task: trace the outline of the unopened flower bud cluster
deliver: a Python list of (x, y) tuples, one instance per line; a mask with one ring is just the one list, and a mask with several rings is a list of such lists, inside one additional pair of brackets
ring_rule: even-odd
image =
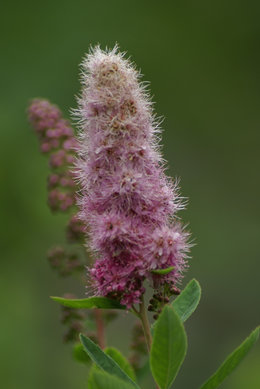
[(49, 164), (52, 171), (48, 179), (48, 188), (49, 190), (48, 201), (50, 208), (54, 211), (60, 210), (65, 211), (75, 204), (75, 184), (71, 172), (67, 166), (72, 166), (75, 160), (75, 150), (77, 147), (77, 143), (74, 137), (73, 130), (67, 121), (63, 118), (59, 109), (48, 101), (41, 99), (34, 99), (28, 109), (29, 119), (39, 139), (41, 151), (49, 154)]
[[(39, 139), (41, 151), (49, 156), (49, 164), (51, 172), (48, 178), (48, 203), (52, 211), (56, 211), (65, 212), (75, 207), (75, 199), (77, 187), (75, 182), (72, 168), (75, 162), (75, 153), (78, 147), (78, 143), (75, 138), (73, 130), (68, 121), (63, 118), (61, 112), (58, 107), (52, 104), (48, 100), (42, 99), (34, 99), (31, 103), (28, 109), (28, 114), (31, 124)], [(73, 214), (67, 227), (67, 236), (69, 241), (82, 241), (84, 228), (82, 223), (77, 216), (77, 214)]]

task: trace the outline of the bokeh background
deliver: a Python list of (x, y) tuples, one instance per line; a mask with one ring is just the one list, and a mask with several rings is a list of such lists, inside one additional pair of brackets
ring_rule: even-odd
[[(259, 128), (260, 79), (259, 75), (260, 61), (259, 48), (260, 28), (259, 19), (260, 3), (254, 0), (186, 1), (123, 1), (109, 0), (89, 1), (46, 0), (42, 2), (24, 0), (3, 3), (1, 7), (0, 39), (1, 43), (1, 95), (0, 110), (1, 118), (0, 165), (1, 193), (0, 350), (1, 387), (8, 389), (86, 388), (86, 368), (72, 361), (70, 348), (62, 343), (62, 331), (59, 307), (49, 300), (49, 295), (60, 295), (68, 291), (84, 296), (84, 287), (76, 282), (60, 280), (51, 270), (46, 260), (46, 252), (50, 246), (64, 240), (65, 216), (52, 216), (46, 204), (46, 179), (48, 172), (47, 160), (39, 153), (38, 142), (28, 124), (25, 111), (29, 100), (33, 97), (42, 96), (59, 105), (69, 118), (69, 108), (76, 106), (75, 96), (80, 90), (78, 65), (89, 46), (100, 43), (102, 48), (112, 47), (117, 41), (122, 51), (127, 51), (144, 75), (144, 80), (149, 80), (157, 114), (164, 116), (163, 149), (165, 158), (169, 161), (169, 175), (181, 177), (182, 195), (189, 197), (188, 209), (180, 215), (190, 226), (196, 245), (192, 250), (190, 269), (184, 280), (184, 285), (194, 276), (200, 281), (203, 291), (201, 304), (186, 326), (189, 338), (189, 352), (175, 385), (176, 388), (196, 389), (234, 347), (239, 344), (260, 321), (259, 250), (260, 235)], [(242, 365), (223, 385), (223, 389), (256, 389), (260, 387), (260, 347), (259, 342)], [(123, 315), (109, 331), (108, 341), (127, 353), (130, 318)], [(143, 382), (144, 389), (152, 388), (151, 382)]]

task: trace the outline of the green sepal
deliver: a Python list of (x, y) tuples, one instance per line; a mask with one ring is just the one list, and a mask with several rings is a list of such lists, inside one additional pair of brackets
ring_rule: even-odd
[(172, 271), (174, 270), (174, 266), (169, 267), (164, 269), (159, 269), (151, 270), (151, 273), (159, 275), (166, 275)]

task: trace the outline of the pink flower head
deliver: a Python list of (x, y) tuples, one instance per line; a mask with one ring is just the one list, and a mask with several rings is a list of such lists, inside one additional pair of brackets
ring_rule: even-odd
[[(144, 291), (143, 282), (147, 277), (159, 287), (165, 284), (173, 285), (179, 281), (186, 265), (187, 241), (188, 236), (175, 221), (176, 212), (183, 207), (176, 191), (176, 186), (164, 173), (163, 163), (158, 144), (159, 128), (152, 111), (151, 104), (144, 87), (139, 81), (140, 76), (131, 63), (118, 53), (116, 47), (111, 51), (102, 51), (98, 46), (88, 55), (83, 63), (82, 81), (83, 87), (78, 109), (76, 113), (80, 120), (81, 132), (78, 154), (77, 175), (81, 183), (81, 195), (79, 199), (82, 221), (88, 225), (89, 233), (89, 246), (97, 259), (90, 272), (97, 295), (115, 297), (128, 307), (139, 302)], [(175, 269), (167, 275), (153, 276), (152, 270), (171, 267)]]
[(48, 187), (50, 190), (48, 196), (48, 204), (53, 211), (66, 211), (75, 205), (75, 197), (76, 187), (71, 169), (75, 161), (75, 154), (78, 144), (74, 136), (73, 130), (68, 122), (63, 118), (60, 109), (47, 100), (41, 99), (34, 99), (29, 106), (28, 113), (29, 119), (39, 139), (42, 153), (49, 153), (49, 164), (52, 171), (48, 181)]

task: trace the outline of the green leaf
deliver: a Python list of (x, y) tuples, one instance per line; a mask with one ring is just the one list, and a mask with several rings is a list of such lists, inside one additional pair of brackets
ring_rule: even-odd
[(87, 388), (90, 389), (95, 389), (95, 385), (93, 377), (94, 373), (98, 371), (99, 372), (103, 372), (104, 374), (104, 371), (99, 368), (94, 362), (91, 367), (88, 375)]
[(94, 369), (92, 373), (91, 382), (88, 382), (88, 388), (91, 389), (132, 389), (132, 385), (110, 374), (106, 373), (102, 371), (98, 371), (97, 369)]
[(147, 359), (142, 367), (139, 367), (139, 368), (135, 370), (136, 376), (138, 382), (143, 380), (147, 375), (147, 374), (151, 372), (150, 367), (150, 363), (149, 359)]
[(59, 303), (64, 306), (72, 308), (83, 309), (99, 308), (106, 309), (125, 309), (126, 307), (120, 304), (118, 301), (114, 300), (104, 297), (94, 297), (83, 299), (67, 299), (59, 297), (55, 297), (51, 296), (51, 299)]
[(74, 359), (80, 362), (85, 364), (91, 361), (88, 355), (85, 351), (81, 343), (76, 343), (73, 348), (73, 355)]
[(106, 355), (109, 355), (119, 366), (133, 381), (136, 381), (136, 377), (134, 371), (132, 367), (128, 361), (120, 352), (120, 351), (115, 348), (111, 347), (109, 347), (104, 350)]
[(106, 373), (102, 370), (94, 363), (91, 367), (88, 375), (87, 386), (88, 389), (95, 389), (96, 387), (93, 376), (94, 376), (95, 372), (99, 372)]
[(135, 374), (136, 372), (137, 380), (138, 382), (143, 380), (148, 373), (150, 373), (150, 366), (149, 359), (147, 359), (142, 367), (141, 367), (137, 369), (136, 368)]
[[(201, 289), (199, 284), (197, 280), (193, 279), (192, 279), (178, 297), (173, 301), (172, 306), (182, 322), (185, 322), (189, 317), (195, 310), (199, 303), (201, 295)], [(156, 320), (151, 327), (152, 336), (154, 333), (154, 331), (157, 324)]]
[(241, 345), (230, 354), (216, 372), (202, 385), (200, 389), (213, 389), (218, 387), (224, 380), (237, 366), (244, 358), (258, 339), (260, 327), (257, 327), (245, 340)]
[[(134, 371), (132, 367), (128, 361), (120, 352), (120, 351), (113, 347), (107, 347), (104, 351), (106, 355), (109, 355), (118, 365), (133, 381), (136, 381), (136, 379)], [(95, 386), (94, 380), (93, 376), (96, 371), (103, 371), (95, 364), (93, 364), (90, 370), (88, 377), (88, 388), (90, 389)], [(88, 354), (84, 351), (84, 355), (85, 354), (87, 358), (89, 358)], [(83, 347), (81, 344), (80, 345)]]
[(187, 285), (180, 295), (173, 301), (172, 305), (182, 322), (185, 322), (188, 318), (195, 310), (198, 305), (201, 295), (201, 289), (199, 283), (194, 279), (192, 279)]
[(156, 382), (157, 382), (161, 389), (166, 389), (170, 387), (178, 372), (186, 354), (187, 346), (187, 337), (182, 323), (179, 317), (172, 307), (168, 305), (166, 305), (163, 310), (158, 319), (155, 327), (150, 357), (150, 364), (153, 376)]
[(160, 275), (165, 275), (169, 273), (174, 270), (174, 266), (169, 267), (164, 269), (156, 269), (151, 271), (151, 273), (152, 273)]
[(129, 384), (131, 384), (132, 388), (134, 387), (139, 389), (138, 385), (129, 377), (111, 357), (107, 355), (92, 341), (88, 338), (82, 334), (80, 334), (80, 339), (86, 352), (92, 360), (92, 361), (96, 363), (98, 367), (112, 375), (117, 377), (121, 379)]
[[(127, 360), (117, 349), (110, 347), (109, 347), (104, 350), (105, 354), (110, 356), (119, 366), (133, 381), (136, 381), (136, 379), (134, 371), (132, 367)], [(88, 377), (88, 388), (90, 389), (95, 388), (94, 375), (96, 371), (103, 371), (95, 364), (93, 364), (90, 370)], [(87, 357), (88, 357), (86, 353), (84, 352)]]

